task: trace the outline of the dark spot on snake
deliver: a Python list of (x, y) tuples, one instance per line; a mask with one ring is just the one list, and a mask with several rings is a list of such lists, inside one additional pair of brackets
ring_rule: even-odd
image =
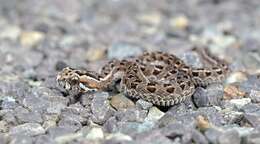
[(155, 70), (153, 71), (153, 75), (157, 75), (161, 73), (161, 71)]
[(180, 86), (183, 91), (185, 88), (185, 84), (181, 84)]
[(141, 71), (145, 71), (145, 67), (140, 67)]
[(163, 66), (159, 65), (155, 65), (155, 67), (159, 69), (163, 69)]
[(167, 87), (171, 85), (172, 84), (163, 84), (164, 87)]
[(170, 87), (165, 90), (169, 93), (174, 93), (175, 89), (174, 87)]
[(193, 71), (192, 74), (193, 76), (198, 77), (199, 76), (199, 72), (197, 72)]
[(139, 79), (137, 79), (133, 82), (139, 83), (143, 82)]
[(221, 75), (222, 74), (223, 74), (222, 70), (217, 70), (217, 72), (216, 70), (217, 74)]
[(133, 75), (128, 75), (129, 80), (130, 79), (134, 77)]
[(153, 86), (147, 86), (147, 88), (146, 88), (149, 92), (154, 93), (156, 90), (157, 89)]
[(134, 83), (131, 83), (130, 87), (133, 89), (137, 89), (136, 88), (138, 84)]
[(157, 84), (153, 83), (149, 83), (146, 85), (151, 86), (155, 86)]
[(180, 61), (176, 61), (175, 64), (179, 66), (181, 63)]
[(211, 76), (211, 72), (210, 71), (206, 71), (205, 73), (207, 77), (210, 76)]
[(163, 60), (164, 58), (164, 57), (160, 55), (159, 58), (159, 60)]
[(177, 72), (178, 71), (174, 69), (169, 72), (172, 74), (176, 74)]

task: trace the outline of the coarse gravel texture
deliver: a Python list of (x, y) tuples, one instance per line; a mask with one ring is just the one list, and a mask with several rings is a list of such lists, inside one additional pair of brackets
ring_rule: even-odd
[[(206, 144), (260, 144), (260, 138), (260, 4), (259, 0), (72, 0), (0, 0), (0, 144), (65, 144), (137, 144), (141, 143), (154, 144), (187, 144), (191, 143)], [(198, 89), (192, 98), (180, 104), (168, 108), (156, 107), (143, 100), (134, 101), (119, 93), (97, 92), (74, 96), (69, 94), (58, 88), (55, 80), (57, 72), (67, 66), (98, 71), (105, 63), (114, 58), (121, 59), (139, 55), (145, 51), (153, 51), (158, 50), (174, 54), (182, 59), (188, 64), (195, 67), (201, 67), (205, 64), (196, 53), (190, 50), (195, 46), (206, 46), (217, 56), (228, 61), (231, 71), (224, 84), (212, 85)]]

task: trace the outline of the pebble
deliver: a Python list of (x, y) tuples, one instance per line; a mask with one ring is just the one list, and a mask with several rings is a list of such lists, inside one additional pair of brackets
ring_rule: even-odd
[(226, 82), (227, 83), (229, 84), (237, 82), (243, 82), (247, 80), (247, 75), (245, 73), (241, 72), (234, 72), (232, 73), (227, 77)]
[(172, 144), (172, 140), (165, 136), (159, 131), (157, 130), (153, 130), (155, 131), (146, 132), (139, 134), (136, 136), (136, 140), (135, 143), (139, 143), (160, 144), (160, 143), (167, 144)]
[(110, 104), (108, 98), (109, 97), (108, 93), (104, 92), (99, 92), (101, 93), (95, 93), (93, 97), (93, 100), (91, 106), (91, 110), (93, 114), (92, 121), (99, 124), (103, 124), (107, 119), (113, 115), (114, 111), (110, 106)]
[(240, 109), (247, 104), (248, 104), (252, 101), (251, 100), (250, 98), (244, 98), (240, 99), (234, 99), (230, 100), (230, 103), (235, 105), (237, 109)]
[(24, 135), (15, 135), (17, 136), (12, 136), (11, 139), (10, 144), (33, 144), (33, 140), (32, 137)]
[(224, 93), (223, 86), (219, 84), (211, 84), (213, 85), (209, 85), (206, 89), (200, 87), (196, 89), (195, 94), (194, 92), (193, 98), (195, 105), (199, 107), (203, 107), (215, 105), (218, 106), (221, 104), (221, 101), (223, 97)]
[(4, 96), (6, 97), (1, 97), (0, 101), (1, 105), (0, 104), (1, 109), (14, 109), (17, 105), (14, 98), (9, 96)]
[(143, 48), (142, 48), (139, 46), (138, 45), (124, 42), (115, 42), (117, 43), (113, 43), (108, 49), (108, 58), (111, 59), (115, 58), (116, 59), (123, 59), (128, 57), (133, 56), (141, 55), (143, 52)]
[(232, 85), (227, 85), (224, 89), (224, 99), (227, 100), (239, 98), (241, 98), (245, 97), (246, 93), (244, 91), (240, 90), (238, 86)]
[(26, 124), (22, 124), (11, 128), (9, 133), (12, 135), (15, 135), (20, 134), (30, 136), (34, 136), (42, 134), (46, 133), (45, 132), (45, 131), (41, 125), (37, 123), (24, 123)]
[(45, 36), (44, 33), (36, 31), (23, 31), (20, 36), (20, 42), (23, 46), (27, 47), (31, 47), (37, 45), (40, 41), (44, 39)]
[(153, 108), (150, 108), (147, 116), (145, 120), (150, 121), (154, 121), (155, 122), (164, 116), (165, 113), (161, 111), (156, 107), (151, 107)]
[(217, 144), (218, 143), (218, 139), (222, 133), (222, 132), (216, 129), (210, 128), (205, 131), (205, 136), (208, 140), (209, 142), (213, 144)]
[(185, 16), (176, 16), (178, 17), (171, 18), (170, 20), (170, 24), (174, 30), (176, 28), (179, 29), (186, 29), (189, 25), (189, 19)]
[(151, 108), (153, 105), (152, 103), (145, 101), (141, 99), (140, 99), (136, 102), (136, 106), (139, 108), (144, 109), (142, 110), (147, 110)]
[(113, 107), (117, 110), (119, 110), (131, 108), (135, 107), (135, 104), (128, 98), (122, 94), (117, 94), (119, 95), (112, 96), (110, 103), (112, 106)]
[(8, 26), (4, 27), (6, 28), (2, 28), (2, 31), (0, 33), (0, 39), (9, 39), (14, 41), (17, 40), (21, 32), (21, 30), (18, 26), (14, 25), (10, 25)]
[(239, 133), (237, 131), (233, 130), (228, 130), (230, 131), (227, 131), (221, 134), (218, 138), (218, 140), (219, 144), (240, 144), (241, 140), (239, 136)]
[(102, 128), (96, 127), (95, 127), (91, 129), (86, 136), (86, 139), (90, 139), (94, 140), (99, 139), (103, 139), (104, 138), (104, 134), (102, 130)]
[(255, 90), (251, 90), (249, 94), (249, 96), (252, 101), (252, 102), (256, 103), (260, 103), (260, 91)]
[(120, 133), (112, 133), (114, 134), (110, 134), (105, 137), (106, 140), (121, 141), (133, 141), (133, 138), (128, 135), (127, 135)]
[(91, 61), (89, 62), (96, 61), (100, 60), (105, 57), (105, 49), (99, 48), (90, 48), (92, 49), (88, 49), (88, 51), (86, 53), (86, 60)]

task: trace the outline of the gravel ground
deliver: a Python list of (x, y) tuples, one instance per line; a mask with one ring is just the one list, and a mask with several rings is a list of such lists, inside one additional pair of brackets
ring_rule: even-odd
[[(0, 140), (0, 144), (29, 144), (33, 143), (42, 144), (64, 143), (99, 144), (133, 144), (137, 143), (166, 144), (196, 143), (201, 144), (260, 144), (260, 27), (260, 0), (139, 0), (36, 0), (0, 0)], [(134, 102), (122, 94), (116, 93), (100, 92), (85, 94), (77, 97), (67, 94), (56, 86), (55, 77), (58, 71), (68, 65), (75, 68), (87, 68), (91, 70), (99, 70), (109, 59), (116, 58), (120, 59), (141, 54), (144, 51), (160, 50), (175, 54), (189, 64), (195, 67), (203, 67), (203, 61), (190, 49), (196, 45), (203, 45), (208, 47), (212, 53), (226, 60), (230, 63), (231, 72), (223, 85), (219, 84), (211, 85), (206, 88), (198, 88), (192, 99), (170, 108), (160, 108), (141, 100)]]

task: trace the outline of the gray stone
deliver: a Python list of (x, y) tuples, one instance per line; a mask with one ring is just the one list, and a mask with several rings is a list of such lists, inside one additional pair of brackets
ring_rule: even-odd
[(251, 133), (247, 138), (246, 136), (246, 143), (251, 144), (259, 144), (260, 142), (260, 132), (255, 132)]
[(145, 110), (141, 110), (134, 108), (130, 108), (132, 109), (127, 109), (119, 111), (118, 110), (115, 114), (115, 118), (116, 117), (118, 121), (129, 122), (143, 122), (146, 116), (147, 112)]
[(10, 144), (33, 144), (33, 140), (32, 137), (23, 135), (15, 135), (17, 136), (12, 136), (11, 139)]
[(115, 58), (118, 59), (122, 59), (127, 57), (141, 55), (143, 51), (142, 48), (137, 45), (124, 42), (118, 42), (113, 44), (111, 45), (113, 46), (109, 47), (108, 52), (108, 58), (111, 59)]
[(64, 119), (61, 119), (58, 124), (59, 127), (63, 127), (67, 129), (71, 129), (72, 131), (76, 131), (82, 128), (82, 124), (78, 121), (74, 119), (68, 118)]
[(221, 131), (220, 133), (220, 131), (216, 129), (211, 128), (205, 131), (205, 136), (209, 142), (213, 144), (217, 144), (218, 142), (218, 136), (219, 138), (222, 133)]
[(172, 124), (165, 127), (161, 129), (162, 134), (168, 137), (175, 139), (175, 138), (180, 137), (182, 143), (190, 143), (194, 142), (196, 143), (207, 144), (208, 142), (207, 140), (200, 132), (193, 128), (185, 125), (179, 124), (175, 123), (177, 124)]
[(145, 120), (147, 121), (151, 121), (155, 122), (164, 116), (165, 113), (161, 111), (156, 107), (151, 107), (153, 108), (150, 108), (147, 116)]
[(247, 122), (254, 127), (257, 127), (259, 125), (260, 121), (260, 115), (256, 113), (247, 113), (249, 114), (244, 114), (244, 117)]
[(241, 90), (245, 92), (250, 94), (250, 93), (252, 90), (259, 91), (260, 91), (260, 83), (259, 79), (257, 75), (250, 75), (248, 78), (248, 80), (240, 84), (240, 86)]
[(47, 131), (48, 136), (52, 137), (50, 138), (54, 138), (67, 134), (74, 133), (74, 131), (72, 129), (64, 127), (56, 127), (52, 128), (49, 128)]
[(17, 119), (18, 122), (21, 123), (31, 123), (29, 122), (36, 123), (42, 123), (43, 121), (43, 120), (40, 113), (34, 112), (33, 111), (29, 112), (28, 110), (23, 108), (24, 107), (17, 107), (15, 110), (15, 115)]
[(117, 131), (117, 126), (118, 128), (117, 123), (117, 119), (115, 117), (111, 117), (104, 123), (103, 127), (104, 131), (108, 133), (112, 133)]
[(112, 107), (113, 107), (117, 110), (119, 110), (131, 108), (135, 107), (135, 104), (128, 98), (122, 94), (117, 94), (119, 95), (112, 96), (110, 103)]
[(139, 108), (144, 109), (142, 110), (147, 110), (153, 106), (153, 104), (149, 102), (145, 101), (141, 99), (140, 99), (136, 102), (136, 106)]
[(203, 67), (203, 64), (199, 56), (196, 52), (186, 52), (179, 57), (188, 65), (198, 68)]
[(183, 106), (179, 105), (180, 106), (175, 106), (168, 111), (157, 123), (159, 127), (163, 127), (168, 125), (176, 123), (180, 123), (190, 127), (195, 127), (197, 122), (196, 119), (197, 117), (201, 115), (206, 117), (210, 123), (214, 124), (215, 125), (220, 126), (226, 123), (225, 119), (224, 119), (222, 114), (219, 112), (213, 107), (202, 107), (200, 108), (196, 111), (184, 109), (181, 108), (185, 108)]
[(93, 128), (92, 128), (86, 136), (86, 139), (93, 139), (94, 140), (99, 139), (103, 139), (104, 137), (104, 133), (102, 129), (103, 128), (95, 127)]
[(193, 98), (195, 105), (199, 107), (203, 107), (215, 105), (219, 106), (223, 97), (224, 93), (224, 89), (222, 85), (218, 84), (212, 84), (206, 87), (208, 88), (205, 89), (200, 87), (196, 89), (195, 94), (194, 92)]
[(35, 140), (35, 143), (38, 144), (55, 144), (54, 140), (50, 137), (46, 135), (39, 135), (41, 136), (37, 136)]
[(14, 109), (17, 105), (14, 98), (9, 96), (4, 96), (6, 97), (0, 97), (0, 105), (1, 109)]
[(7, 144), (9, 140), (9, 138), (7, 134), (1, 133), (0, 136), (0, 143), (3, 144)]
[(107, 119), (113, 115), (114, 111), (110, 106), (108, 99), (109, 96), (108, 93), (102, 92), (100, 93), (95, 93), (94, 96), (93, 101), (91, 105), (91, 110), (93, 114), (92, 120), (94, 120), (92, 121), (99, 124), (103, 124)]
[(161, 144), (172, 144), (172, 143), (171, 139), (163, 135), (160, 131), (156, 130), (153, 130), (153, 131), (141, 133), (136, 136), (136, 140), (135, 143), (140, 143), (159, 144), (163, 143)]
[(218, 140), (219, 144), (240, 144), (241, 140), (239, 136), (239, 133), (237, 131), (233, 130), (228, 130), (230, 131), (227, 131), (221, 134), (218, 138)]
[(230, 103), (234, 105), (236, 105), (234, 106), (238, 109), (240, 109), (247, 104), (251, 103), (251, 99), (249, 98), (242, 98), (240, 99), (234, 99), (230, 100)]
[(256, 103), (260, 103), (260, 89), (259, 91), (257, 90), (251, 90), (249, 96), (252, 101), (252, 102)]
[(41, 125), (37, 123), (24, 123), (26, 124), (19, 125), (11, 128), (9, 133), (12, 135), (22, 134), (23, 135), (34, 136), (42, 134), (46, 133), (45, 132), (45, 131)]

